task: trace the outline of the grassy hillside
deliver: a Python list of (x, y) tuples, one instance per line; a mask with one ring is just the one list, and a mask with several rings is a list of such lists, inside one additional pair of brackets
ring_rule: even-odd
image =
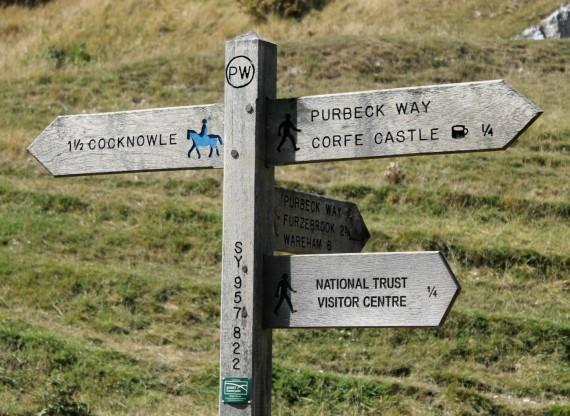
[[(463, 290), (445, 324), (438, 329), (274, 330), (274, 415), (456, 415), (570, 415), (570, 243), (570, 44), (567, 40), (532, 42), (510, 38), (559, 5), (557, 1), (336, 1), (296, 22), (270, 16), (264, 23), (251, 20), (233, 1), (127, 0), (121, 2), (55, 0), (34, 9), (0, 7), (0, 415), (64, 414), (131, 415), (208, 415), (217, 413), (219, 341), (222, 171), (161, 172), (54, 179), (24, 150), (57, 115), (195, 104), (223, 101), (223, 41), (253, 29), (279, 44), (278, 97), (504, 78), (544, 110), (543, 116), (506, 151), (315, 164), (275, 168), (280, 185), (351, 200), (359, 206), (372, 235), (364, 251), (442, 250), (457, 275)], [(384, 175), (390, 162), (397, 162), (405, 176), (402, 184), (392, 185)]]

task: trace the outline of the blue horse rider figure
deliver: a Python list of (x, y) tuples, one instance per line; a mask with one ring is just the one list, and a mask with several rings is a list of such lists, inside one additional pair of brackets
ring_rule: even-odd
[(209, 157), (211, 157), (214, 150), (215, 149), (217, 157), (219, 154), (218, 142), (223, 145), (222, 138), (218, 135), (208, 134), (207, 120), (203, 118), (202, 123), (202, 128), (199, 134), (193, 130), (187, 130), (187, 139), (192, 141), (192, 146), (188, 153), (188, 157), (191, 158), (191, 152), (195, 149), (199, 159), (201, 155), (199, 148), (209, 146), (210, 148)]

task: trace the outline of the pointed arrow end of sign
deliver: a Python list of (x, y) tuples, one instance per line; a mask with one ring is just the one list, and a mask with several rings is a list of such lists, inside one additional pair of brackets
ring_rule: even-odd
[(51, 156), (50, 141), (54, 141), (53, 132), (56, 125), (58, 125), (62, 116), (58, 116), (53, 122), (48, 125), (40, 135), (28, 146), (27, 151), (43, 166), (53, 176), (57, 176), (51, 167)]
[(453, 282), (456, 288), (455, 292), (451, 300), (448, 305), (446, 310), (442, 317), (441, 321), (440, 321), (438, 326), (443, 325), (448, 315), (461, 291), (461, 287), (455, 275), (445, 257), (442, 252), (437, 252), (440, 258), (442, 263), (447, 271), (449, 276)]
[(27, 147), (27, 151), (33, 156), (41, 163), (42, 162), (39, 157), (41, 153), (40, 151), (39, 153), (39, 148), (41, 147), (42, 135), (44, 134), (43, 132), (38, 136), (37, 136), (35, 140)]
[(508, 93), (512, 94), (514, 98), (510, 105), (515, 108), (516, 108), (518, 112), (522, 113), (521, 122), (525, 124), (521, 127), (519, 127), (517, 132), (501, 149), (505, 149), (511, 145), (516, 140), (543, 114), (543, 111), (529, 99), (518, 91), (505, 81), (501, 81), (508, 90)]
[(369, 239), (371, 235), (368, 229), (364, 223), (363, 222), (362, 232), (361, 230), (359, 234), (360, 236), (360, 240), (363, 248)]
[(360, 246), (360, 251), (364, 248), (371, 235), (358, 208), (354, 204), (355, 209), (352, 211), (350, 220), (353, 225), (353, 234), (351, 235), (351, 239), (357, 241)]

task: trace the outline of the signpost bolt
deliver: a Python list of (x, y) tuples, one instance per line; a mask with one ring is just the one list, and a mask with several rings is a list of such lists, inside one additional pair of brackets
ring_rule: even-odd
[(237, 159), (239, 156), (239, 154), (237, 150), (233, 149), (231, 152), (231, 156), (235, 159)]
[(254, 110), (251, 104), (247, 104), (245, 108), (247, 113), (252, 114)]
[(248, 268), (245, 264), (242, 268), (242, 270), (245, 274), (246, 273), (248, 272)]

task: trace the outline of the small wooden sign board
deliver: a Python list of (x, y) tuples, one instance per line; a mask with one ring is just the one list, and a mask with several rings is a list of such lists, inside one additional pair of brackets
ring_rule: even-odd
[(267, 258), (265, 262), (264, 285), (264, 326), (272, 328), (345, 327), (436, 327), (442, 324), (460, 291), (460, 286), (444, 257), (440, 252), (406, 252), (402, 253), (382, 253), (326, 255), (277, 256)]
[(313, 96), (290, 99), (268, 100), (267, 130), (272, 143), (267, 148), (267, 163), (274, 165), (349, 159), (356, 159), (411, 155), (466, 152), (505, 149), (543, 112), (504, 81), (500, 80), (351, 93)]
[(293, 253), (309, 254), (354, 253), (361, 251), (370, 235), (356, 204), (350, 202), (298, 191), (277, 187), (274, 192), (273, 229), (275, 241), (275, 250)]
[(223, 168), (224, 107), (221, 103), (210, 105), (166, 108), (106, 113), (63, 116), (57, 117), (36, 139), (28, 149), (53, 176), (84, 175), (144, 171), (207, 168)]

